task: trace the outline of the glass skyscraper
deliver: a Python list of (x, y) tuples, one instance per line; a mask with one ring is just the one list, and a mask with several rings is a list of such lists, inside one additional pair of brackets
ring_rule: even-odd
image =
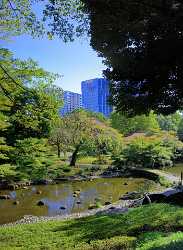
[(64, 91), (64, 105), (60, 110), (60, 115), (63, 116), (77, 109), (83, 108), (82, 107), (82, 98), (81, 94), (76, 93), (69, 91)]
[(112, 111), (112, 106), (110, 106), (108, 102), (109, 92), (109, 81), (103, 78), (95, 78), (97, 79), (85, 80), (87, 81), (82, 81), (81, 85), (82, 93), (82, 105), (84, 109), (94, 112), (99, 112), (103, 114), (104, 116), (109, 117)]

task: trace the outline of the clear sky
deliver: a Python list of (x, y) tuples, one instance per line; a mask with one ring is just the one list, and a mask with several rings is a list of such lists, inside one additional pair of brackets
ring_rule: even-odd
[(89, 46), (89, 41), (85, 40), (80, 41), (78, 40), (74, 42), (65, 44), (60, 40), (56, 39), (52, 40), (44, 39), (34, 39), (30, 36), (21, 36), (12, 39), (14, 40), (3, 45), (7, 48), (14, 52), (15, 57), (23, 59), (31, 58), (38, 62), (40, 66), (46, 70), (51, 72), (58, 73), (63, 76), (56, 84), (63, 88), (64, 90), (68, 90), (80, 93), (81, 91), (81, 81), (84, 80), (100, 77), (102, 77), (102, 71), (106, 68), (102, 63), (102, 59), (98, 57), (95, 51)]

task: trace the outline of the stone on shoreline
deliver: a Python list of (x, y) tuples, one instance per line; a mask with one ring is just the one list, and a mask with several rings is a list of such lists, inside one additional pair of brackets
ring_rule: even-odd
[(42, 201), (38, 201), (37, 204), (39, 206), (44, 206), (46, 204)]
[(7, 200), (11, 198), (10, 195), (0, 195), (0, 199), (3, 200)]

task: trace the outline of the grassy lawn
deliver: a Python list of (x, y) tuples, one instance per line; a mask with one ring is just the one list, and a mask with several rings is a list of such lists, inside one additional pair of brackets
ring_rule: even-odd
[(45, 222), (27, 225), (19, 225), (12, 227), (0, 228), (0, 250), (17, 249), (46, 249), (50, 250), (58, 249), (63, 250), (67, 249), (70, 250), (74, 249), (81, 250), (100, 250), (109, 249), (113, 250), (128, 249), (135, 249), (142, 250), (147, 249), (151, 250), (168, 249), (183, 249), (183, 233), (181, 232), (183, 228), (183, 209), (178, 207), (162, 204), (154, 204), (152, 205), (131, 209), (128, 213), (119, 215), (107, 215), (93, 216), (74, 220)]
[(91, 164), (98, 159), (96, 158), (98, 157), (90, 156), (82, 156), (84, 157), (79, 157), (77, 161), (78, 164)]

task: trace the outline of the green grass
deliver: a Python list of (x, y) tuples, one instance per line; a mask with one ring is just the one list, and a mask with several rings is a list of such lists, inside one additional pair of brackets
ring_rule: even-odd
[(78, 164), (92, 164), (94, 160), (95, 162), (97, 159), (97, 157), (91, 156), (82, 156), (84, 157), (79, 157), (77, 161)]
[(164, 177), (163, 176), (159, 176), (158, 181), (160, 184), (160, 185), (168, 188), (168, 187), (172, 187), (173, 184)]
[(97, 250), (112, 249), (116, 250), (121, 249), (135, 249), (142, 250), (146, 249), (153, 250), (165, 249), (170, 250), (179, 249), (183, 249), (183, 232), (177, 232), (183, 230), (183, 209), (178, 207), (162, 204), (154, 204), (146, 206), (132, 209), (127, 213), (118, 215), (102, 215), (94, 216), (72, 220), (64, 221), (41, 222), (41, 223), (26, 225), (17, 225), (13, 227), (0, 228), (0, 250), (19, 249), (39, 249), (50, 250), (59, 249), (68, 250), (72, 249), (83, 250)]
[(163, 249), (170, 250), (183, 249), (183, 233), (178, 231), (183, 231), (183, 209), (178, 207), (162, 204), (154, 204), (133, 209), (131, 209), (128, 213), (117, 215), (101, 215), (65, 221), (59, 221), (45, 222), (27, 225), (19, 225), (12, 227), (0, 228), (0, 250), (19, 249), (36, 249), (53, 250), (57, 249), (64, 250), (71, 250), (75, 249), (80, 250), (112, 250), (131, 249), (146, 250), (144, 249), (155, 250)]
[[(102, 165), (104, 164), (99, 164), (97, 163), (99, 159), (95, 156), (80, 156), (77, 161), (77, 164), (91, 164)], [(105, 155), (104, 156), (103, 154), (102, 159), (104, 159), (105, 163), (104, 166), (105, 164), (107, 165), (111, 165), (112, 161), (110, 157)]]

